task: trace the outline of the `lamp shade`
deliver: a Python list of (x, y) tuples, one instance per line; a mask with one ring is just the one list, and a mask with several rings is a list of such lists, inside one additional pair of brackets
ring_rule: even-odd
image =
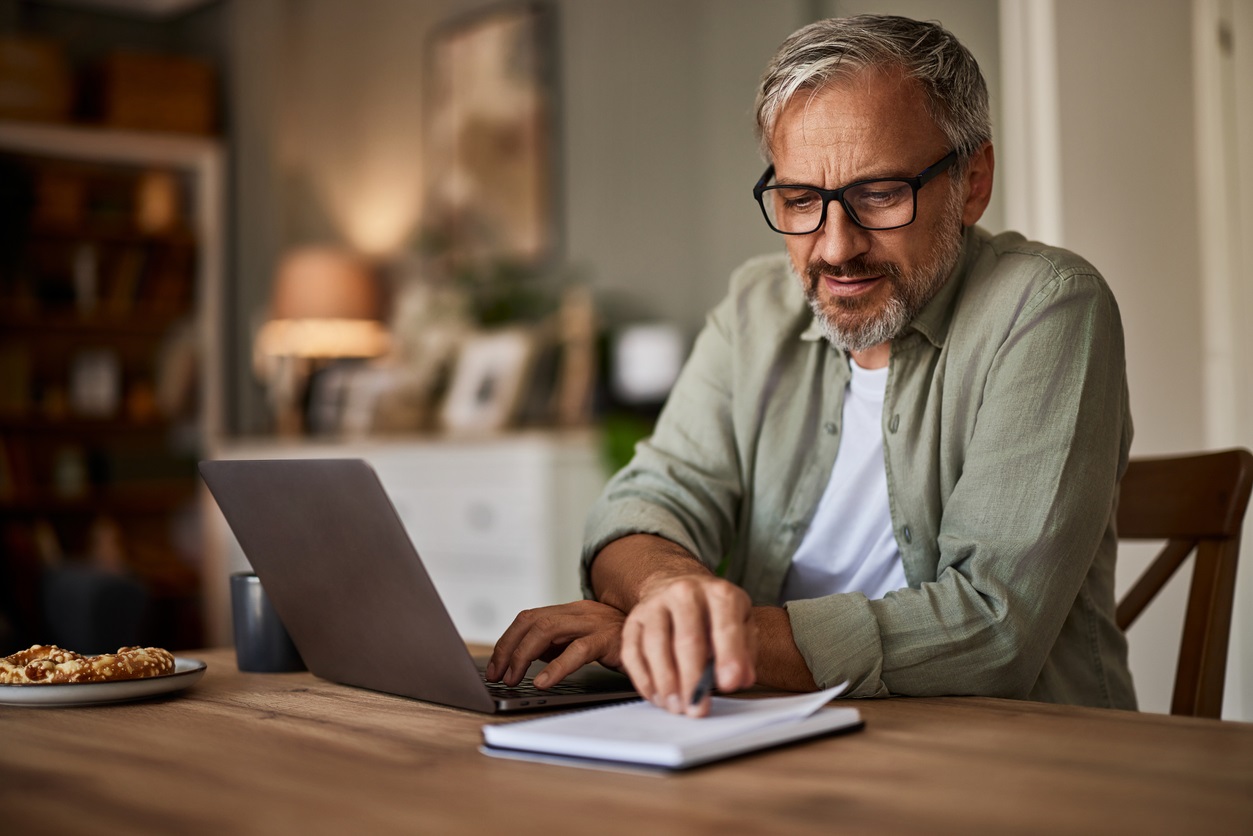
[(378, 288), (367, 265), (349, 252), (327, 246), (309, 246), (294, 250), (285, 255), (276, 274), (271, 309), (271, 319), (378, 319), (380, 311)]
[(371, 269), (360, 259), (346, 251), (327, 246), (309, 246), (291, 251), (283, 258), (275, 278), (270, 318), (258, 335), (258, 349), (266, 355), (322, 358), (378, 356), (388, 351), (389, 341), (386, 330), (379, 321), (382, 305), (380, 290)]

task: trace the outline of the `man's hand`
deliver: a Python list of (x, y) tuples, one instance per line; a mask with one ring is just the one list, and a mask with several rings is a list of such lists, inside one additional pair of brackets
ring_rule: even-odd
[(704, 572), (657, 579), (646, 586), (627, 619), (622, 634), (622, 661), (637, 690), (647, 699), (673, 713), (703, 716), (709, 711), (709, 694), (694, 706), (689, 703), (707, 662), (716, 659), (715, 680), (718, 691), (731, 692), (752, 686), (756, 682), (755, 663), (757, 632), (750, 598), (740, 587)]
[(757, 683), (786, 690), (811, 691), (817, 687), (794, 640), (787, 612), (779, 607), (754, 606), (744, 589), (717, 577), (682, 547), (654, 535), (636, 534), (609, 543), (598, 554), (591, 567), (593, 586), (599, 599), (630, 615), (622, 629), (621, 650), (622, 663), (640, 694), (667, 710), (699, 717), (708, 714), (709, 698), (692, 707), (689, 702), (706, 663), (715, 660), (715, 688), (727, 694)]
[(533, 660), (542, 659), (550, 663), (533, 681), (541, 689), (554, 684), (584, 665), (597, 661), (611, 668), (621, 668), (621, 637), (625, 615), (614, 607), (593, 601), (585, 600), (525, 611), (518, 615), (496, 644), (486, 671), (489, 681), (501, 681), (510, 686), (518, 685)]

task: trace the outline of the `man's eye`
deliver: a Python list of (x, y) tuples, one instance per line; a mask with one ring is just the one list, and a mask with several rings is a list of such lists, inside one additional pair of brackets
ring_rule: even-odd
[(881, 208), (895, 205), (906, 199), (910, 191), (908, 184), (895, 184), (867, 187), (859, 190), (853, 198), (858, 204), (875, 208)]
[(796, 212), (817, 211), (821, 206), (821, 197), (812, 191), (798, 191), (788, 192), (780, 192), (783, 205), (788, 212)]

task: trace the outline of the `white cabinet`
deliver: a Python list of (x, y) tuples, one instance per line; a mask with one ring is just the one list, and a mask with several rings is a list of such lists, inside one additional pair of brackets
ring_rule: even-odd
[[(606, 480), (596, 434), (589, 433), (528, 433), (474, 440), (406, 440), (347, 443), (242, 442), (224, 445), (215, 456), (229, 459), (361, 457), (376, 470), (454, 621), (466, 641), (493, 643), (520, 610), (579, 598), (578, 565), (584, 520)], [(213, 502), (208, 498), (212, 559), (205, 564), (211, 634), (217, 644), (229, 640), (229, 605), (225, 581), (231, 572), (248, 570), (248, 563)]]

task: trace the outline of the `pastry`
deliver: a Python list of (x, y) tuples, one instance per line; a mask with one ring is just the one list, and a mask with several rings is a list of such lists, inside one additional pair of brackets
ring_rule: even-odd
[(161, 648), (124, 647), (113, 653), (86, 656), (51, 645), (35, 645), (28, 649), (0, 659), (0, 684), (52, 684), (95, 683), (152, 677), (175, 672), (175, 661), (173, 655)]

